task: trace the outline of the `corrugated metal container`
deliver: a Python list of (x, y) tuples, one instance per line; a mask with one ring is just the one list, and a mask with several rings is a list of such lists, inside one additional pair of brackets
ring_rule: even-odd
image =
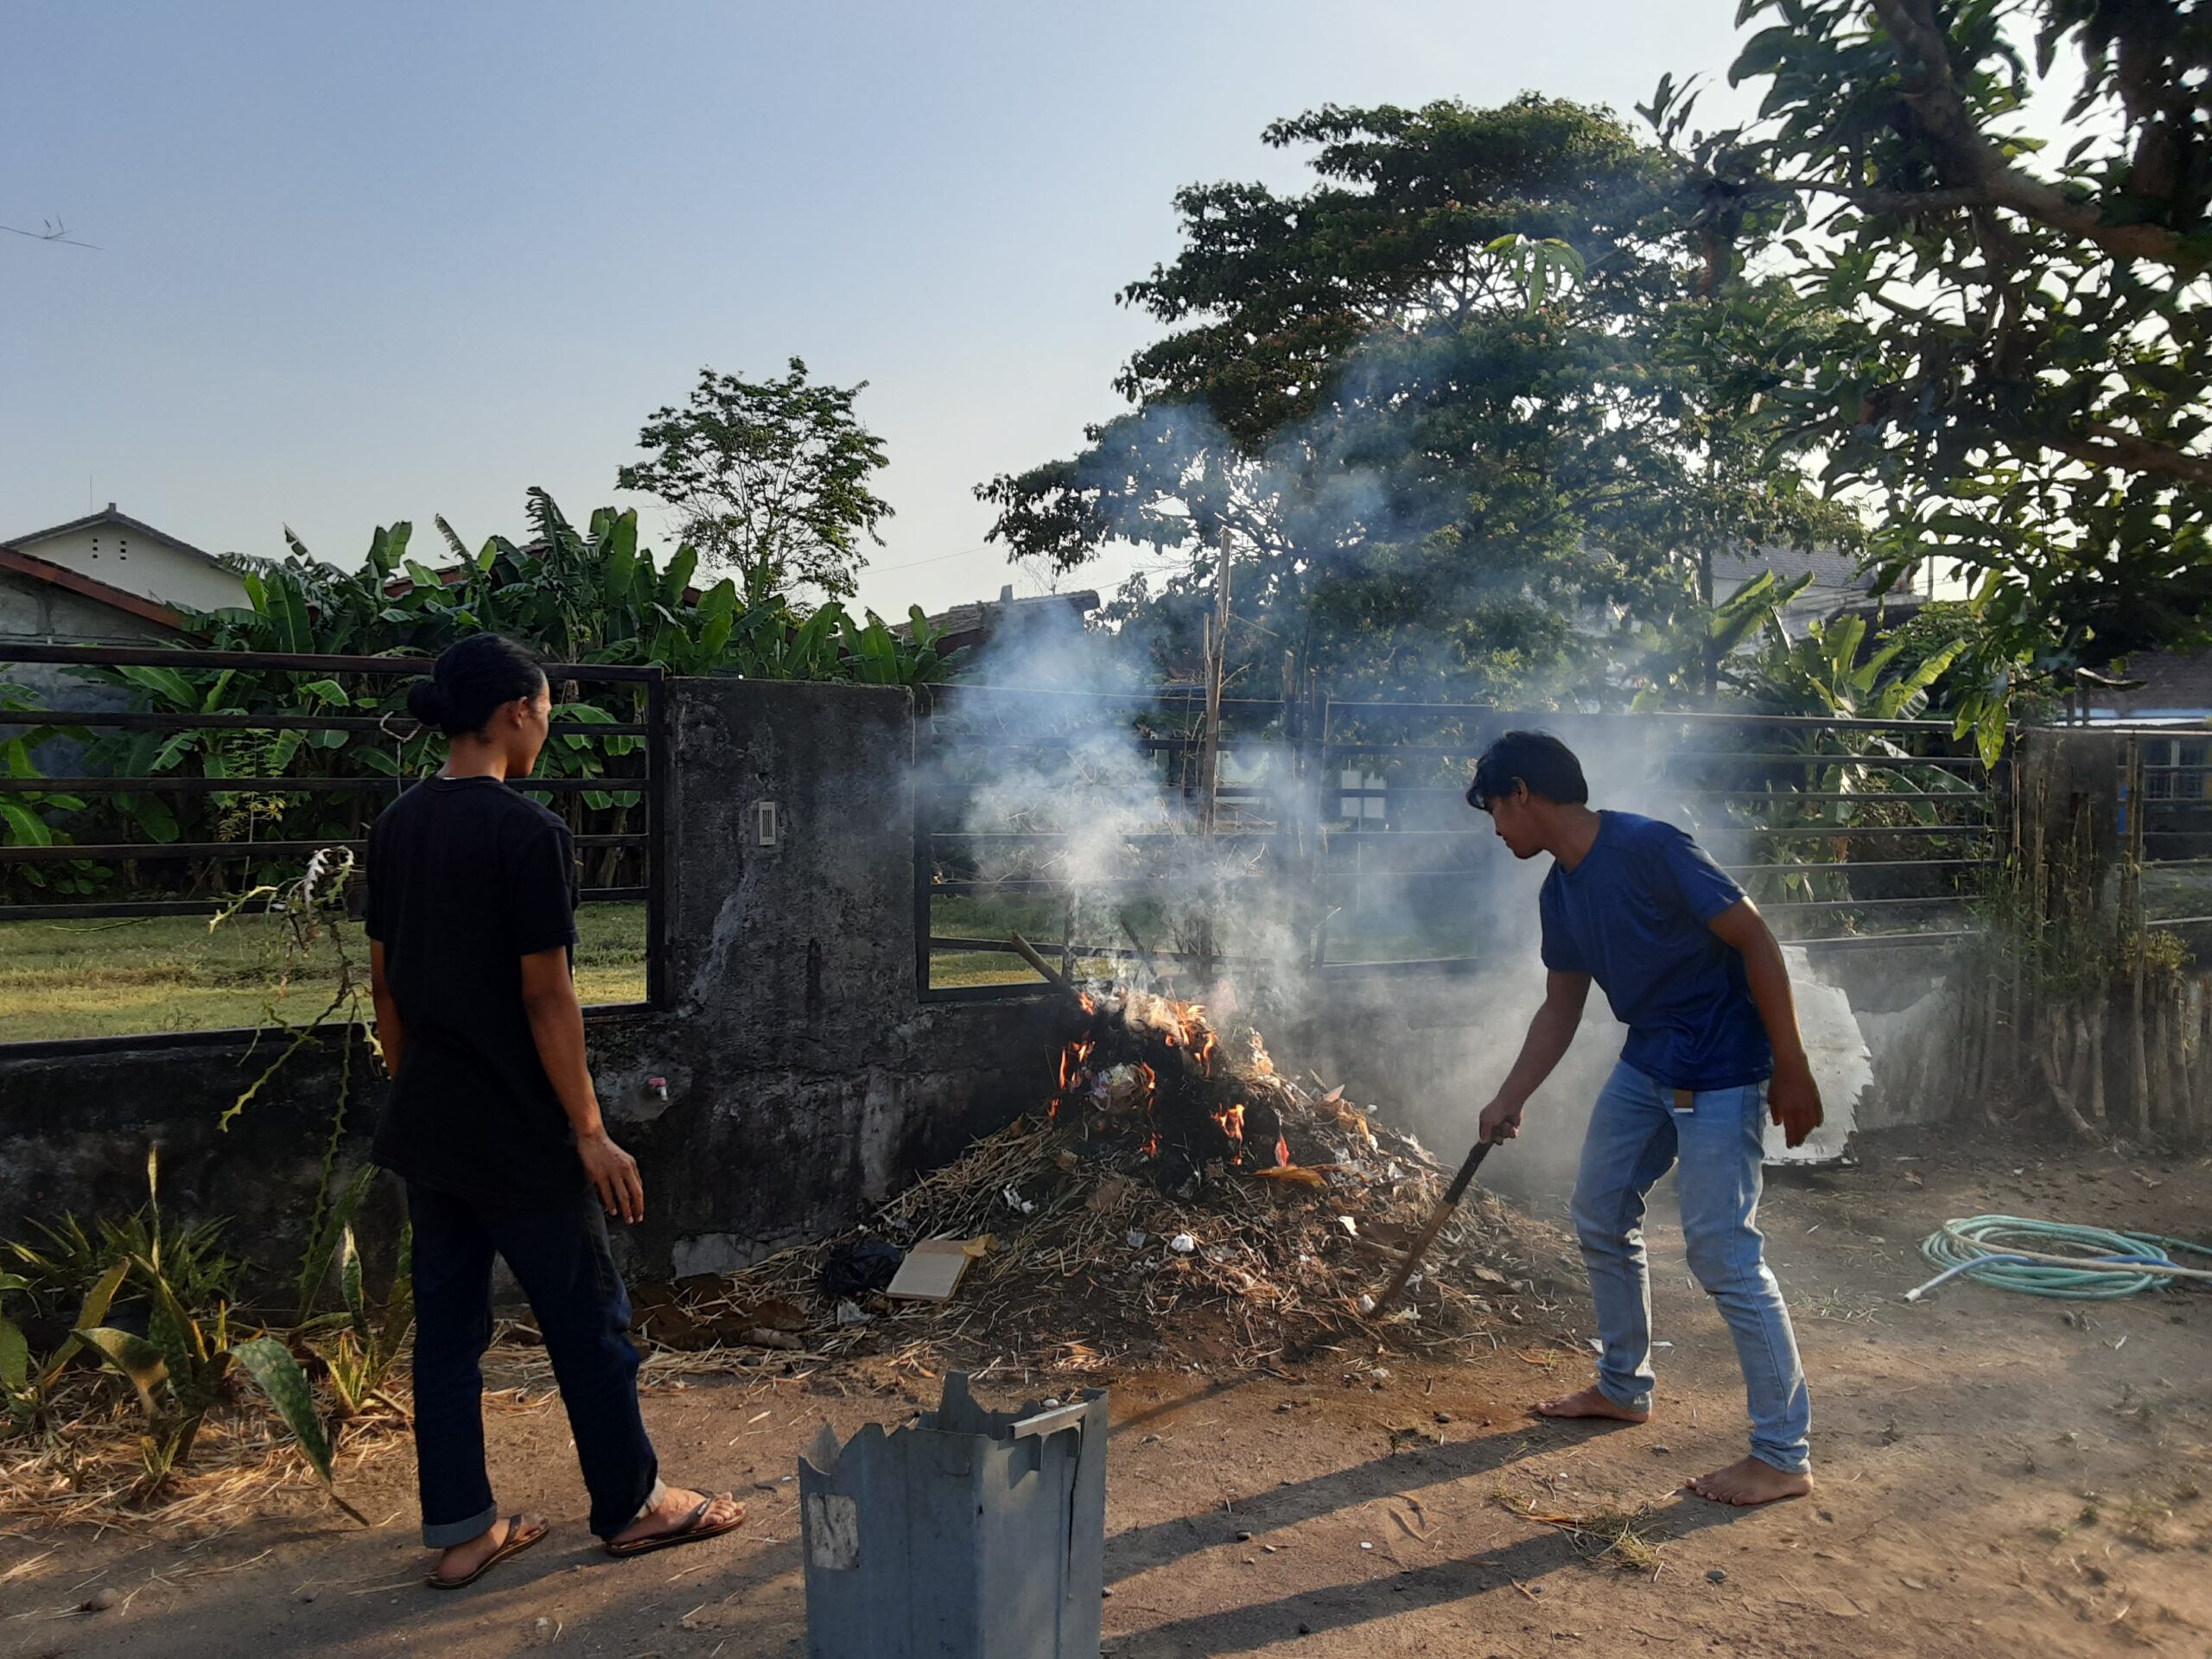
[(939, 1410), (893, 1433), (869, 1424), (841, 1447), (828, 1426), (798, 1462), (810, 1659), (1098, 1659), (1101, 1630), (1108, 1395), (1093, 1389), (1072, 1402), (993, 1413), (972, 1401), (966, 1374), (948, 1376)]

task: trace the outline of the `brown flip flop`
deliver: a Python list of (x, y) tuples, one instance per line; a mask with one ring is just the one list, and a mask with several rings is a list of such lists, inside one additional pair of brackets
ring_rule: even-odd
[(509, 1518), (509, 1533), (505, 1541), (466, 1576), (456, 1578), (443, 1577), (434, 1572), (426, 1575), (424, 1582), (429, 1587), (442, 1590), (456, 1589), (474, 1582), (493, 1567), (541, 1541), (550, 1532), (550, 1524), (540, 1523), (532, 1529), (524, 1529), (522, 1514), (518, 1513)]
[(603, 1547), (609, 1556), (627, 1557), (703, 1541), (732, 1531), (743, 1523), (746, 1515), (745, 1506), (738, 1504), (734, 1516), (725, 1522), (708, 1524), (704, 1518), (718, 1497), (729, 1494), (708, 1496), (686, 1518), (671, 1529), (624, 1543), (609, 1541)]

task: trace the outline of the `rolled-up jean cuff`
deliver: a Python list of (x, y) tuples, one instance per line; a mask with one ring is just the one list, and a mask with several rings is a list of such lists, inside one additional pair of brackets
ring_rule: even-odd
[(657, 1476), (649, 1494), (632, 1518), (632, 1524), (642, 1520), (660, 1503), (669, 1490), (664, 1480)]
[(499, 1519), (499, 1510), (495, 1502), (477, 1516), (461, 1521), (435, 1524), (425, 1522), (422, 1528), (422, 1539), (425, 1547), (440, 1549), (448, 1548), (467, 1542), (486, 1532)]
[(1652, 1396), (1649, 1392), (1623, 1398), (1606, 1387), (1601, 1380), (1595, 1383), (1598, 1393), (1611, 1402), (1625, 1409), (1648, 1412), (1652, 1408)]
[(1811, 1467), (1808, 1455), (1789, 1461), (1785, 1461), (1754, 1449), (1751, 1454), (1754, 1459), (1785, 1473), (1796, 1474), (1808, 1474)]

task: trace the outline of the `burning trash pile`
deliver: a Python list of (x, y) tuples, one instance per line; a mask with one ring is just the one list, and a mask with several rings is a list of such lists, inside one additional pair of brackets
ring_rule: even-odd
[[(1565, 1236), (1478, 1191), (1469, 1195), (1397, 1306), (1378, 1322), (1363, 1318), (1360, 1297), (1378, 1289), (1433, 1210), (1452, 1173), (1416, 1141), (1331, 1090), (1279, 1074), (1255, 1030), (1217, 1027), (1204, 1006), (1126, 987), (1107, 994), (1071, 993), (1055, 1091), (1036, 1114), (976, 1141), (960, 1159), (917, 1182), (852, 1233), (788, 1251), (727, 1281), (690, 1281), (646, 1319), (646, 1333), (678, 1347), (759, 1338), (779, 1358), (914, 1353), (973, 1370), (995, 1357), (1030, 1369), (1084, 1370), (1112, 1365), (1244, 1364), (1340, 1339), (1442, 1356), (1470, 1344), (1522, 1345), (1548, 1333), (1551, 1287), (1576, 1275)], [(944, 1299), (904, 1300), (891, 1273), (929, 1240), (931, 1255), (957, 1255)]]

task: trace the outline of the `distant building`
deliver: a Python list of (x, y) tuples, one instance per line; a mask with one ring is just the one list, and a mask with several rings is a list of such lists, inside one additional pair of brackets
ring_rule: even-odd
[[(925, 618), (931, 629), (941, 632), (940, 651), (966, 648), (969, 654), (963, 666), (971, 672), (986, 644), (1047, 639), (1060, 632), (1081, 633), (1089, 613), (1100, 607), (1100, 595), (1094, 589), (1017, 599), (1011, 586), (1003, 587), (997, 601), (967, 603)], [(893, 631), (903, 637), (912, 637), (911, 625), (899, 622)]]
[(2212, 652), (2140, 652), (2122, 669), (2105, 671), (2113, 679), (2125, 683), (2119, 685), (2086, 684), (2081, 696), (2083, 715), (2091, 721), (2212, 723)]
[[(130, 695), (118, 687), (89, 681), (64, 665), (9, 661), (6, 649), (10, 644), (178, 645), (192, 643), (178, 605), (209, 609), (245, 603), (243, 583), (210, 555), (119, 513), (111, 503), (106, 512), (0, 543), (0, 685), (37, 707), (105, 712), (127, 706)], [(80, 744), (58, 738), (41, 747), (33, 762), (48, 773), (74, 772)]]
[[(1750, 552), (1716, 554), (1713, 565), (1714, 603), (1723, 603), (1762, 574), (1771, 570), (1779, 586), (1811, 575), (1812, 580), (1783, 611), (1783, 624), (1794, 636), (1804, 624), (1866, 606), (1872, 601), (1878, 578), (1862, 570), (1854, 556), (1827, 548), (1804, 550), (1777, 546)], [(1929, 559), (1890, 587), (1885, 597), (1892, 612), (1907, 612), (1929, 600), (1963, 600), (1969, 588), (1956, 567)]]
[(0, 538), (0, 549), (95, 582), (104, 592), (119, 592), (162, 607), (208, 611), (245, 605), (242, 579), (213, 555), (120, 512), (113, 502), (104, 512), (44, 530)]

